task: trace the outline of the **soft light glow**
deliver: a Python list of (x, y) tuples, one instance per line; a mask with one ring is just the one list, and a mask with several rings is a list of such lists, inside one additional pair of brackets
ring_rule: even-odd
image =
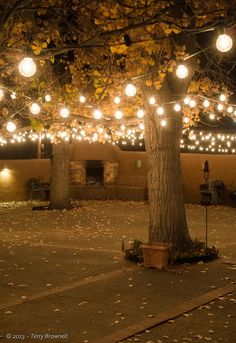
[(166, 120), (161, 120), (160, 125), (163, 127), (165, 127), (167, 124)]
[(123, 115), (122, 111), (119, 110), (115, 112), (115, 118), (119, 120), (120, 119), (124, 116)]
[(41, 109), (39, 105), (36, 103), (32, 103), (30, 107), (30, 109), (31, 113), (35, 115), (39, 114)]
[(16, 129), (16, 124), (14, 122), (11, 121), (7, 122), (6, 127), (6, 128), (8, 132), (14, 132)]
[(144, 128), (144, 125), (145, 124), (141, 123), (140, 122), (139, 127), (143, 132)]
[(177, 77), (182, 79), (187, 77), (188, 75), (188, 69), (184, 64), (183, 66), (182, 64), (178, 66), (176, 70), (176, 73)]
[(164, 110), (163, 107), (159, 106), (156, 111), (158, 115), (163, 115), (164, 114)]
[(102, 112), (100, 110), (96, 109), (93, 113), (93, 117), (98, 120), (102, 118)]
[(151, 97), (149, 100), (149, 102), (152, 106), (153, 105), (156, 103), (155, 97)]
[(218, 104), (217, 106), (217, 110), (220, 111), (222, 111), (224, 107), (223, 106), (222, 104)]
[(135, 96), (137, 91), (136, 87), (132, 84), (128, 84), (125, 89), (125, 94), (130, 97), (131, 97)]
[(181, 111), (181, 105), (178, 103), (177, 102), (174, 106), (174, 110), (177, 112)]
[(143, 118), (145, 114), (143, 109), (139, 109), (137, 112), (137, 117), (141, 119), (142, 118)]
[(10, 96), (12, 100), (13, 98), (13, 100), (16, 99), (16, 93), (14, 92), (12, 92)]
[(232, 48), (233, 44), (233, 42), (230, 36), (226, 34), (223, 34), (219, 35), (216, 41), (216, 45), (217, 49), (221, 52), (227, 52)]
[(8, 168), (3, 168), (1, 171), (1, 176), (4, 178), (8, 178), (10, 174), (10, 172)]
[(210, 119), (213, 120), (215, 119), (215, 116), (212, 112), (209, 116)]
[(185, 97), (184, 102), (185, 105), (188, 105), (190, 101), (190, 99), (187, 95), (187, 97)]
[(189, 105), (192, 109), (193, 108), (196, 106), (196, 101), (192, 99), (191, 101), (190, 99)]
[(79, 100), (81, 103), (85, 103), (86, 101), (85, 95), (84, 97), (82, 94), (79, 98)]
[(1, 101), (4, 96), (4, 92), (3, 89), (0, 88), (0, 99)]
[(233, 107), (231, 106), (230, 105), (227, 109), (228, 114), (229, 113), (232, 113), (233, 111)]
[(29, 77), (33, 76), (36, 72), (36, 65), (33, 60), (32, 58), (26, 57), (19, 63), (19, 64), (18, 68), (21, 75), (25, 77)]
[(117, 104), (119, 104), (121, 101), (120, 97), (118, 96), (117, 95), (114, 99), (114, 103)]
[(221, 94), (219, 98), (221, 102), (222, 101), (226, 101), (226, 95), (225, 94)]
[(68, 108), (64, 107), (60, 109), (60, 116), (63, 118), (67, 118), (68, 117), (70, 113)]
[(46, 96), (45, 94), (45, 100), (46, 102), (50, 102), (51, 101), (51, 97), (48, 93)]
[(208, 108), (210, 104), (208, 100), (206, 98), (203, 103), (203, 106), (207, 108)]
[(187, 124), (188, 124), (190, 120), (189, 119), (188, 117), (184, 117), (183, 120), (184, 123)]

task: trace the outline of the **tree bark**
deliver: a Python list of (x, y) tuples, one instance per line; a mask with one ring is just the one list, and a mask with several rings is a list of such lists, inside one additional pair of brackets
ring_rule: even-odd
[(157, 115), (154, 108), (146, 115), (145, 130), (145, 145), (147, 154), (148, 172), (148, 185), (150, 213), (149, 232), (149, 242), (165, 242), (172, 243), (175, 249), (182, 251), (191, 245), (191, 240), (188, 232), (185, 213), (181, 172), (180, 155), (180, 141), (182, 126), (182, 116), (172, 112), (174, 111), (169, 108), (166, 127), (162, 127), (160, 123), (163, 118)]
[(69, 152), (69, 142), (61, 142), (57, 144), (53, 143), (52, 155), (51, 164), (51, 170), (50, 193), (50, 206), (49, 204), (50, 209), (71, 209), (72, 207), (69, 194), (69, 159), (70, 161)]

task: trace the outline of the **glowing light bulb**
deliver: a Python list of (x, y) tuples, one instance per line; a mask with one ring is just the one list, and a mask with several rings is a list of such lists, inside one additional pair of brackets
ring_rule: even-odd
[(158, 115), (163, 115), (164, 114), (164, 110), (163, 107), (159, 106), (156, 111)]
[(183, 120), (184, 123), (187, 124), (188, 124), (190, 120), (189, 119), (188, 117), (184, 117)]
[(13, 100), (16, 99), (16, 93), (14, 92), (12, 92), (10, 96), (12, 100), (13, 98)]
[(7, 121), (6, 128), (8, 132), (14, 132), (16, 129), (16, 124), (13, 122), (9, 121), (8, 123)]
[(86, 101), (85, 95), (84, 97), (82, 94), (79, 98), (79, 100), (81, 103), (85, 103)]
[(139, 127), (141, 130), (144, 130), (144, 125), (145, 124), (141, 123), (140, 122)]
[(121, 125), (121, 127), (120, 127), (122, 131), (124, 131), (126, 127), (124, 126), (126, 125)]
[(165, 127), (167, 124), (166, 120), (161, 120), (160, 125), (163, 127)]
[(51, 101), (51, 97), (48, 93), (46, 96), (45, 94), (45, 100), (46, 102), (50, 102)]
[(64, 107), (60, 109), (60, 116), (63, 118), (67, 118), (69, 116), (70, 112), (68, 108)]
[(4, 96), (4, 92), (3, 89), (0, 88), (0, 100), (2, 100)]
[(184, 65), (182, 64), (178, 66), (176, 70), (176, 73), (177, 77), (182, 79), (187, 77), (188, 75), (188, 68)]
[(178, 103), (177, 102), (174, 106), (174, 110), (177, 112), (181, 111), (181, 105)]
[(156, 103), (155, 97), (151, 97), (149, 100), (149, 102), (152, 106), (153, 105)]
[(100, 110), (96, 109), (93, 113), (93, 117), (98, 120), (102, 118), (102, 112)]
[(227, 52), (232, 48), (233, 44), (232, 38), (228, 35), (226, 34), (223, 34), (219, 35), (216, 41), (216, 45), (217, 49), (221, 52)]
[(203, 106), (207, 108), (208, 108), (210, 104), (208, 100), (206, 98), (203, 103)]
[(189, 97), (185, 97), (184, 102), (185, 105), (188, 105), (190, 101), (190, 98)]
[(21, 75), (25, 77), (29, 77), (33, 76), (36, 72), (36, 65), (32, 58), (26, 57), (19, 63), (18, 69)]
[(119, 110), (115, 112), (115, 118), (119, 120), (120, 119), (124, 116), (123, 115), (122, 111)]
[(139, 109), (137, 112), (137, 117), (141, 119), (142, 118), (143, 118), (145, 114), (143, 109)]
[(231, 106), (230, 105), (227, 109), (228, 114), (229, 113), (232, 113), (233, 111), (233, 107)]
[(135, 96), (137, 91), (136, 87), (132, 84), (128, 84), (125, 89), (125, 94), (130, 97), (131, 97)]
[(219, 98), (221, 102), (222, 101), (226, 101), (226, 95), (225, 94), (221, 94)]
[(119, 104), (121, 101), (120, 97), (118, 96), (117, 95), (114, 99), (114, 103), (117, 104)]
[(223, 106), (222, 104), (218, 104), (217, 106), (217, 110), (220, 111), (222, 111), (224, 107)]
[(32, 103), (30, 107), (30, 109), (31, 113), (36, 115), (40, 113), (41, 108), (40, 107), (37, 103)]
[(209, 116), (210, 119), (213, 120), (215, 119), (215, 116), (212, 112)]
[(192, 109), (193, 108), (196, 106), (196, 101), (192, 99), (191, 101), (190, 99), (189, 105)]

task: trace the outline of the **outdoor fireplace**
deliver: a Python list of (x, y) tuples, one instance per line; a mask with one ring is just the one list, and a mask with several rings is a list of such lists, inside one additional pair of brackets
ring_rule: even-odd
[(86, 184), (89, 185), (103, 185), (104, 183), (104, 165), (103, 161), (97, 160), (87, 160), (86, 163)]

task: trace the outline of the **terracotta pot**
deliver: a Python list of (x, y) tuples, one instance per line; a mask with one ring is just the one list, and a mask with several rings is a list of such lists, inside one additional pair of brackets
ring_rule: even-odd
[(146, 243), (142, 244), (144, 266), (149, 267), (153, 267), (161, 269), (169, 264), (169, 250), (171, 246), (171, 244), (167, 243), (156, 242), (154, 243)]

